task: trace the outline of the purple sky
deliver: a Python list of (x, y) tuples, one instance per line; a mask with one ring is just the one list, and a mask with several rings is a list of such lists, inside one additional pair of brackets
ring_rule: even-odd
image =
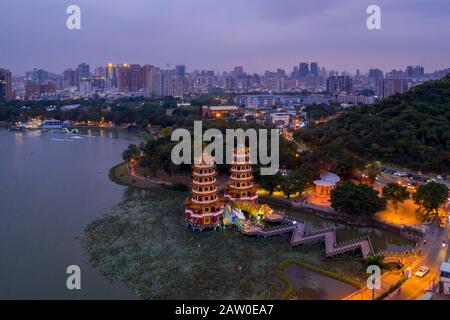
[[(328, 69), (346, 70), (353, 72), (358, 68), (364, 71), (373, 66), (388, 70), (412, 64), (421, 64), (428, 71), (450, 67), (450, 0), (442, 0), (220, 0), (0, 0), (0, 67), (6, 67), (17, 75), (36, 67), (59, 73), (84, 61), (93, 67), (110, 63), (148, 63), (163, 67), (167, 64), (186, 64), (189, 70), (200, 69), (229, 70), (236, 65), (243, 65), (247, 72), (261, 72), (281, 67), (289, 71), (300, 62), (317, 62)], [(382, 12), (382, 30), (369, 31), (366, 27), (366, 7), (371, 4), (380, 5)], [(80, 5), (82, 12), (82, 30), (66, 30), (66, 8), (72, 4)]]

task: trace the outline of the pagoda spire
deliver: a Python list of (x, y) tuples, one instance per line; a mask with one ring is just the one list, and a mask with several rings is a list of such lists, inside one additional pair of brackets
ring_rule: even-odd
[(193, 185), (191, 195), (185, 200), (185, 214), (187, 225), (194, 230), (215, 229), (222, 225), (223, 208), (224, 208), (222, 199), (218, 193), (214, 158), (205, 152), (201, 154), (201, 158), (194, 162), (192, 176), (193, 178), (192, 183)]
[(250, 150), (241, 141), (234, 150), (229, 181), (225, 189), (225, 198), (231, 201), (248, 201), (257, 202), (258, 197), (254, 183), (254, 178), (252, 173), (253, 169), (250, 160)]

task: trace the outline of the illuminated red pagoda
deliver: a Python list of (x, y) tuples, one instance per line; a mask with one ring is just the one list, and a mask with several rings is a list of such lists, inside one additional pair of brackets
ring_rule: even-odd
[(193, 170), (192, 174), (193, 178), (193, 184), (191, 196), (186, 199), (185, 204), (185, 213), (187, 225), (194, 230), (215, 229), (222, 225), (222, 218), (224, 206), (221, 198), (218, 194), (218, 189), (216, 183), (216, 174), (214, 158), (204, 153), (201, 160), (196, 162), (193, 166)]
[(256, 202), (258, 198), (255, 185), (253, 181), (254, 179), (252, 172), (252, 167), (250, 161), (250, 155), (249, 148), (241, 145), (234, 149), (230, 178), (229, 182), (225, 189), (225, 198), (231, 201), (249, 201)]

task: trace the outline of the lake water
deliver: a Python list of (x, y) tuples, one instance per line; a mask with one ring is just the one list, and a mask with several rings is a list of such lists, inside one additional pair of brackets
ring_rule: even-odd
[[(113, 206), (127, 198), (129, 189), (110, 182), (108, 176), (109, 169), (121, 160), (121, 154), (128, 145), (137, 141), (137, 137), (125, 131), (98, 130), (82, 131), (80, 138), (57, 133), (36, 131), (22, 132), (10, 132), (0, 127), (0, 299), (137, 299), (131, 291), (118, 283), (110, 283), (100, 273), (85, 262), (79, 239), (86, 225), (101, 216)], [(287, 210), (290, 215), (296, 215), (305, 220), (307, 232), (333, 226), (338, 230), (337, 234), (338, 242), (369, 234), (377, 250), (405, 250), (409, 248), (409, 242), (392, 233), (376, 229), (351, 227), (297, 211)], [(77, 265), (81, 267), (81, 290), (68, 290), (66, 286), (67, 275), (66, 270), (69, 265)], [(306, 271), (293, 268), (291, 276), (298, 286), (302, 279), (299, 274)], [(321, 278), (312, 281), (328, 281)]]
[[(119, 284), (108, 282), (99, 271), (85, 263), (79, 240), (86, 224), (99, 217), (108, 209), (123, 199), (126, 188), (112, 183), (108, 177), (109, 169), (121, 160), (121, 153), (135, 138), (127, 132), (98, 130), (86, 131), (82, 133), (93, 137), (73, 138), (63, 134), (37, 131), (21, 132), (10, 132), (0, 127), (0, 299), (133, 299), (137, 298), (130, 290)], [(69, 265), (78, 265), (81, 269), (81, 290), (68, 290), (66, 286), (66, 270)]]
[(298, 292), (303, 295), (297, 298), (312, 300), (339, 300), (351, 294), (357, 290), (356, 288), (344, 282), (325, 276), (301, 266), (300, 265), (292, 264), (284, 269), (284, 272), (288, 278), (293, 284), (296, 292)]

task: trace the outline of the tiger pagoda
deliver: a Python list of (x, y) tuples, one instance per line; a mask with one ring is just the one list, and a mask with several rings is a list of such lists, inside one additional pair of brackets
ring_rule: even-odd
[(192, 176), (193, 176), (191, 196), (186, 199), (185, 204), (185, 213), (187, 225), (193, 229), (193, 230), (214, 229), (222, 225), (222, 216), (224, 207), (222, 199), (219, 195), (216, 183), (216, 174), (214, 158), (204, 153), (203, 153), (201, 157), (193, 166)]
[[(243, 146), (238, 146), (234, 151), (229, 181), (225, 188), (223, 199), (219, 194), (217, 185), (215, 161), (213, 157), (204, 152), (192, 167), (193, 184), (191, 195), (185, 200), (185, 216), (187, 225), (194, 231), (202, 231), (207, 229), (236, 228), (242, 234), (249, 236), (256, 236), (264, 238), (290, 233), (291, 237), (290, 245), (295, 246), (310, 242), (316, 242), (320, 239), (324, 239), (326, 246), (326, 256), (328, 257), (348, 251), (353, 251), (359, 248), (365, 259), (369, 254), (374, 255), (373, 248), (369, 237), (357, 239), (341, 243), (337, 243), (334, 229), (328, 229), (305, 235), (305, 225), (301, 220), (287, 216), (282, 212), (274, 210), (266, 204), (259, 204), (253, 177), (249, 149)], [(337, 180), (334, 176), (328, 174), (321, 177)]]
[(230, 180), (225, 189), (225, 198), (233, 202), (236, 201), (246, 201), (257, 202), (258, 196), (253, 180), (252, 167), (250, 161), (250, 155), (249, 148), (241, 145), (234, 149), (234, 151), (230, 173)]
[(202, 231), (206, 229), (216, 229), (223, 226), (230, 225), (235, 225), (242, 231), (243, 227), (254, 222), (258, 223), (263, 220), (270, 221), (277, 221), (281, 220), (283, 215), (275, 212), (266, 204), (259, 204), (251, 166), (249, 148), (242, 146), (238, 146), (234, 151), (231, 165), (229, 181), (225, 187), (224, 197), (221, 197), (218, 190), (216, 176), (217, 175), (214, 158), (206, 153), (202, 154), (201, 159), (198, 159), (193, 166), (191, 195), (185, 200), (185, 216), (188, 227), (195, 231)]

